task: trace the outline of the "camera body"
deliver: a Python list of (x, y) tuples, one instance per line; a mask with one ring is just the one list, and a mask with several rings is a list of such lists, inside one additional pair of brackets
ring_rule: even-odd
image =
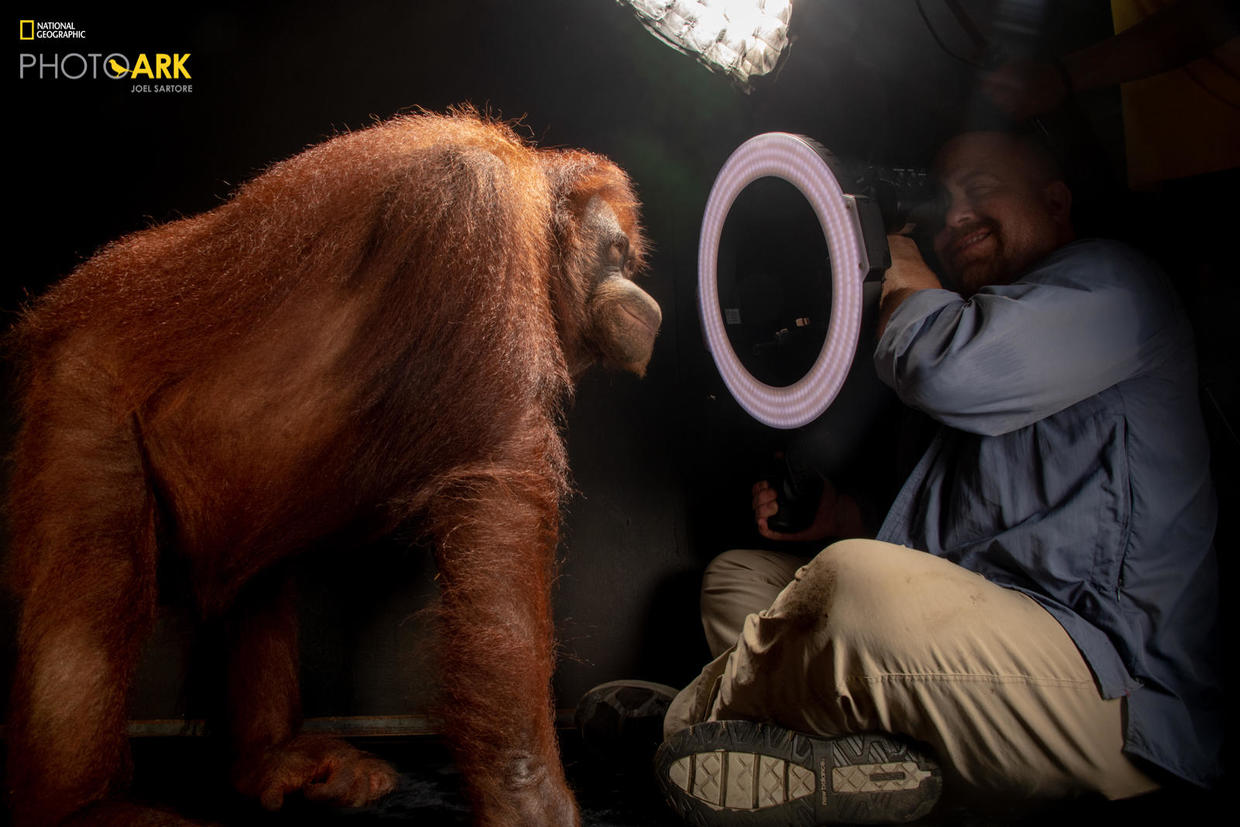
[(766, 520), (769, 529), (782, 533), (795, 533), (808, 528), (813, 522), (823, 491), (825, 483), (821, 475), (812, 469), (790, 463), (786, 456), (780, 455), (772, 460), (763, 476), (775, 492), (779, 508), (777, 512)]
[[(923, 230), (935, 228), (939, 202), (929, 171), (920, 169), (850, 165), (831, 157), (830, 163), (836, 176), (853, 195), (845, 195), (851, 209), (855, 209), (869, 267), (865, 281), (878, 282), (892, 263), (886, 236), (913, 225)], [(776, 493), (779, 511), (766, 522), (773, 531), (794, 534), (812, 525), (824, 486), (824, 475), (831, 474), (831, 469), (811, 467), (796, 458), (797, 452), (790, 449), (778, 455), (763, 471), (763, 475)], [(877, 292), (877, 284), (869, 288)]]

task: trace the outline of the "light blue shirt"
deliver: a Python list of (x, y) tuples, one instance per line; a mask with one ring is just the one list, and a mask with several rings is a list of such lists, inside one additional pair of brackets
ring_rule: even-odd
[(1192, 332), (1170, 284), (1155, 264), (1124, 244), (1085, 239), (1060, 248), (1011, 284), (985, 287), (969, 299), (943, 288), (916, 292), (895, 309), (873, 356), (878, 374), (904, 401), (945, 425), (900, 491), (877, 538), (928, 551), (1033, 597), (1062, 624), (1090, 665), (1104, 698), (1127, 696), (1126, 750), (1195, 783), (1210, 784), (1220, 774), (1222, 680), (1217, 651), (1218, 581), (1212, 541), (1218, 511), (1209, 474), (1209, 452), (1200, 410)]

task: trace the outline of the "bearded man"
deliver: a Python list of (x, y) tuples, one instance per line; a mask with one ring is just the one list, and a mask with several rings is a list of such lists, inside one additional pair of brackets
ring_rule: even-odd
[[(696, 825), (913, 821), (930, 810), (943, 786), (970, 799), (1056, 797), (1089, 792), (1116, 799), (1143, 794), (1175, 778), (1207, 786), (1220, 774), (1222, 689), (1216, 649), (1217, 577), (1212, 541), (1217, 512), (1197, 391), (1192, 332), (1171, 286), (1155, 264), (1122, 243), (1074, 237), (1070, 192), (1049, 156), (1022, 136), (969, 132), (948, 142), (934, 163), (946, 210), (934, 240), (942, 282), (906, 236), (889, 237), (893, 264), (885, 276), (874, 360), (879, 375), (905, 403), (938, 421), (938, 433), (900, 491), (873, 539), (846, 539), (829, 546), (810, 561), (771, 551), (731, 551), (714, 560), (703, 578), (703, 620), (715, 659), (689, 687), (665, 698), (664, 741), (655, 761), (660, 781), (673, 807)], [(814, 525), (794, 539), (854, 536), (858, 506), (828, 485)], [(585, 715), (606, 707), (622, 716), (633, 713), (639, 685), (655, 698), (658, 686), (617, 683), (587, 693)], [(754, 489), (755, 517), (764, 536), (786, 540), (766, 525), (779, 506), (769, 485)]]

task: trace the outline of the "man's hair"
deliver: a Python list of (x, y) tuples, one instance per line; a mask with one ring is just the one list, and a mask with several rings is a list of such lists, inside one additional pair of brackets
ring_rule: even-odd
[(935, 157), (932, 172), (937, 176), (939, 172), (939, 164), (944, 149), (957, 139), (972, 134), (991, 134), (1000, 136), (1009, 141), (1020, 157), (1027, 163), (1036, 183), (1040, 185), (1058, 181), (1066, 181), (1066, 177), (1061, 166), (1052, 150), (1037, 133), (1025, 131), (1003, 130), (968, 130), (957, 133), (943, 143)]
[(1039, 183), (1044, 184), (1056, 181), (1066, 181), (1063, 169), (1052, 150), (1038, 134), (1033, 132), (1014, 132), (1009, 133), (1029, 162), (1037, 177)]

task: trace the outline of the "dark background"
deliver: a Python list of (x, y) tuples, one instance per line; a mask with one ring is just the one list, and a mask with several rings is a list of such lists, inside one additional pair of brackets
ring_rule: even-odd
[[(0, 302), (6, 328), (20, 305), (112, 239), (158, 222), (209, 209), (263, 168), (337, 132), (420, 107), (437, 111), (461, 102), (523, 122), (522, 129), (543, 146), (579, 146), (608, 155), (630, 173), (645, 204), (644, 221), (654, 247), (647, 287), (663, 307), (665, 321), (647, 379), (595, 372), (583, 380), (569, 422), (568, 441), (578, 494), (567, 507), (556, 603), (563, 657), (555, 680), (559, 708), (571, 708), (583, 690), (605, 680), (631, 676), (683, 685), (708, 658), (697, 615), (699, 575), (709, 559), (726, 548), (759, 544), (749, 513), (749, 489), (767, 455), (787, 438), (750, 420), (727, 395), (704, 347), (696, 309), (696, 248), (702, 211), (714, 176), (732, 149), (757, 132), (780, 130), (809, 134), (848, 162), (885, 168), (925, 168), (942, 138), (988, 115), (974, 93), (975, 71), (939, 49), (911, 0), (799, 0), (793, 11), (791, 52), (777, 77), (760, 80), (750, 94), (650, 37), (627, 8), (609, 0), (302, 2), (125, 5), (74, 8), (47, 3), (20, 16), (74, 21), (88, 40), (18, 42), (16, 51), (191, 52), (192, 94), (131, 95), (130, 81), (9, 79), (10, 252)], [(1180, 287), (1198, 330), (1224, 515), (1235, 496), (1236, 445), (1217, 413), (1236, 411), (1236, 336), (1226, 311), (1235, 305), (1234, 269), (1224, 247), (1235, 210), (1230, 198), (1235, 171), (1140, 194), (1126, 193), (1118, 91), (1082, 95), (1075, 111), (1045, 119), (1052, 141), (1070, 154), (1083, 229), (1127, 237), (1163, 259)], [(423, 551), (390, 545), (305, 561), (303, 576), (305, 697), (309, 716), (393, 715), (424, 712), (432, 684), (420, 645), (429, 627), (419, 610), (433, 594), (433, 565)], [(1108, 2), (966, 1), (987, 35), (1011, 54), (1062, 54), (1111, 34)], [(211, 677), (186, 679), (190, 618), (169, 611), (151, 645), (133, 705), (137, 719), (195, 715), (194, 689)], [(938, 0), (927, 0), (925, 9), (949, 46), (966, 53), (971, 47)], [(877, 436), (855, 422), (857, 444)], [(796, 280), (796, 268), (771, 278)], [(1219, 548), (1232, 545), (1225, 524)]]

